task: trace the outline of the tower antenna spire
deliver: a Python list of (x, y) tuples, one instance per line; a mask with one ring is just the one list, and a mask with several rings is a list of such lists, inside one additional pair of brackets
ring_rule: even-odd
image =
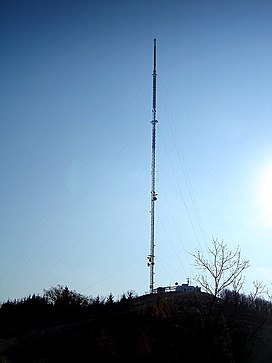
[(156, 90), (157, 86), (156, 81), (157, 83), (156, 62), (156, 54), (157, 48), (156, 39), (154, 39), (154, 48), (153, 69), (153, 85), (152, 118), (151, 122), (152, 126), (152, 137), (151, 160), (151, 212), (150, 210), (151, 216), (151, 221), (150, 244), (150, 253), (148, 257), (148, 265), (150, 269), (150, 293), (154, 293), (154, 286), (155, 264), (155, 203), (157, 199), (157, 194), (155, 190), (156, 168), (156, 125), (158, 121), (156, 119)]

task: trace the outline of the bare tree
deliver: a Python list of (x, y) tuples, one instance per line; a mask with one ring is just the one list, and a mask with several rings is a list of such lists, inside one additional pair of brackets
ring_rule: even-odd
[(249, 294), (251, 295), (249, 295), (252, 300), (254, 300), (259, 297), (260, 298), (264, 298), (264, 296), (270, 300), (271, 302), (271, 297), (269, 293), (269, 291), (266, 285), (261, 282), (262, 281), (255, 280), (254, 282), (253, 280), (254, 291)]
[(205, 258), (202, 251), (198, 250), (190, 255), (195, 259), (194, 265), (202, 272), (197, 275), (195, 279), (205, 291), (213, 295), (215, 298), (219, 296), (222, 291), (228, 287), (232, 287), (236, 291), (240, 290), (244, 282), (243, 271), (249, 267), (249, 261), (241, 258), (241, 252), (239, 247), (234, 251), (229, 250), (226, 243), (213, 238), (212, 243), (212, 247), (208, 249), (209, 259)]

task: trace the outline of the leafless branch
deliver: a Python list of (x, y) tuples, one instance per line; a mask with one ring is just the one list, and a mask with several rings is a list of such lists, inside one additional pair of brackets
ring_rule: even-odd
[(234, 251), (229, 250), (226, 243), (213, 238), (211, 248), (209, 248), (208, 253), (211, 257), (211, 262), (206, 258), (200, 250), (198, 250), (194, 253), (189, 253), (194, 259), (194, 264), (197, 269), (201, 271), (201, 273), (197, 275), (195, 279), (204, 290), (216, 297), (225, 289), (230, 286), (232, 286), (234, 290), (239, 291), (244, 283), (243, 271), (249, 267), (249, 261), (241, 259), (241, 252), (239, 247)]

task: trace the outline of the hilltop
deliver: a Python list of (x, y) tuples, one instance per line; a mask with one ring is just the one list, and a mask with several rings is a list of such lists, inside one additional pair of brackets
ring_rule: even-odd
[[(159, 294), (152, 294), (136, 297), (131, 294), (125, 295), (116, 303), (111, 295), (104, 301), (98, 298), (91, 300), (57, 301), (53, 303), (44, 297), (33, 296), (22, 300), (3, 304), (0, 310), (1, 327), (0, 334), (0, 362), (10, 363), (21, 362), (89, 362), (103, 359), (115, 362), (133, 361), (138, 362), (179, 362), (188, 356), (192, 362), (254, 362), (267, 363), (271, 361), (272, 351), (272, 321), (270, 303), (261, 299), (253, 300), (243, 295), (227, 291), (223, 296), (215, 301), (211, 295), (201, 292), (171, 292)], [(71, 295), (83, 299), (82, 295)]]

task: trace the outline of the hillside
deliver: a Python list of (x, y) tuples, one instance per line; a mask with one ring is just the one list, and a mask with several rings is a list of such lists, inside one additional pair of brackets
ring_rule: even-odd
[(252, 301), (247, 297), (229, 292), (213, 303), (212, 296), (204, 293), (189, 292), (183, 293), (172, 292), (134, 297), (123, 297), (119, 302), (94, 300), (85, 304), (50, 303), (39, 297), (31, 297), (19, 302), (3, 304), (0, 310), (1, 326), (0, 335), (0, 362), (10, 363), (21, 362), (91, 362), (102, 359), (117, 362), (133, 361), (138, 362), (179, 362), (190, 356), (190, 362), (252, 362), (265, 363), (271, 362), (272, 352), (272, 320), (269, 302), (259, 299)]

